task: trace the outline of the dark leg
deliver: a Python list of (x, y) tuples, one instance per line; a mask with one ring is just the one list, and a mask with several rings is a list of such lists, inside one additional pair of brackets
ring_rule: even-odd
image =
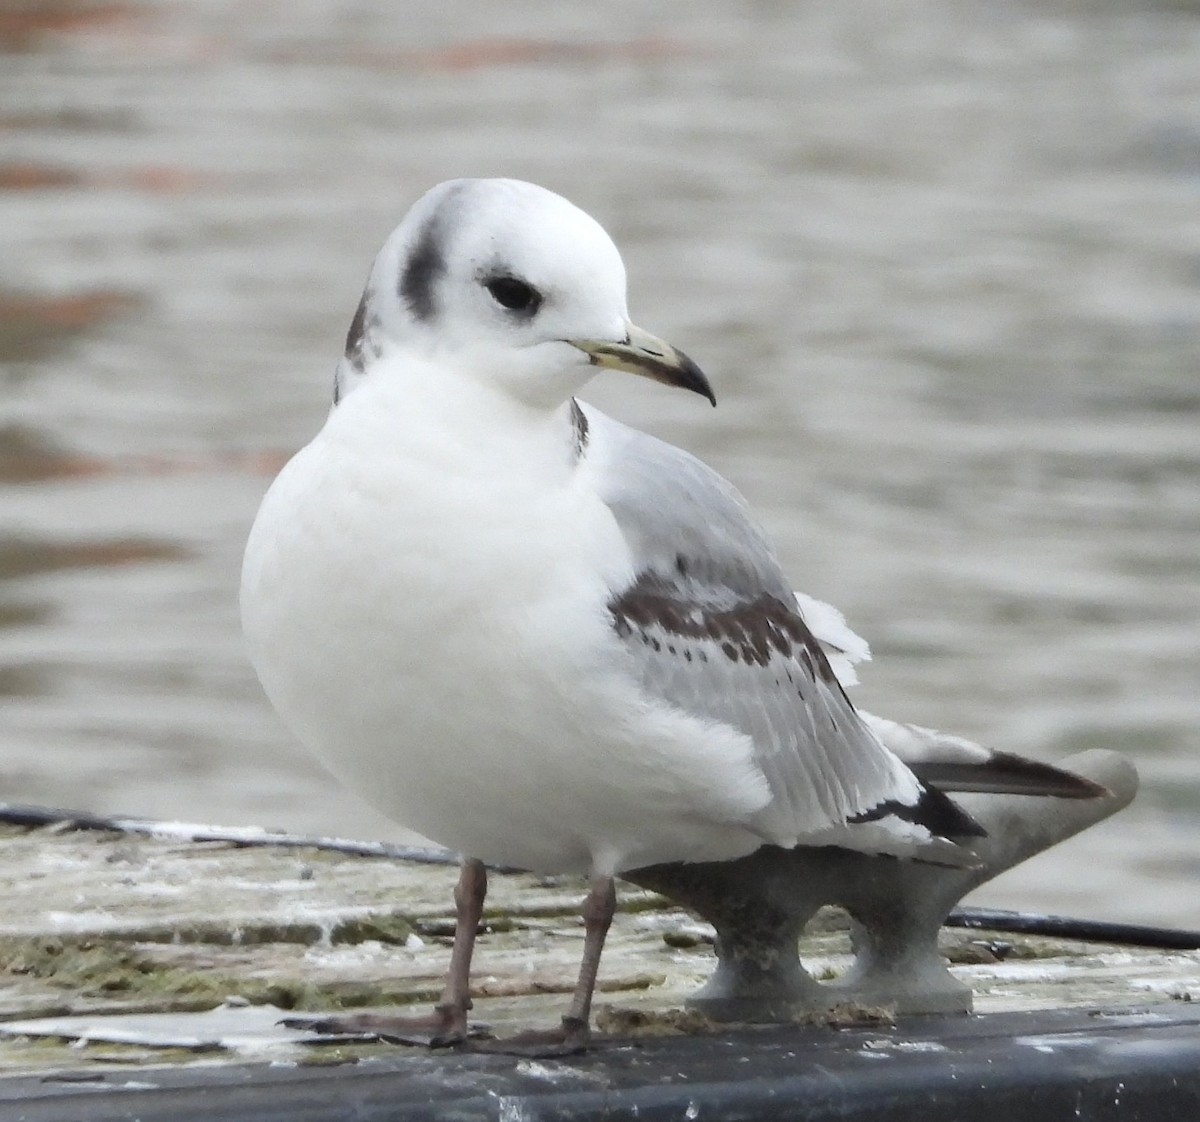
[(582, 908), (585, 930), (584, 950), (573, 998), (567, 1014), (562, 1019), (561, 1027), (555, 1030), (522, 1032), (512, 1037), (479, 1043), (474, 1046), (480, 1050), (532, 1057), (561, 1056), (583, 1051), (590, 1040), (590, 1011), (603, 946), (615, 911), (616, 897), (614, 882), (612, 876), (594, 876)]
[(487, 888), (487, 874), (483, 863), (474, 859), (464, 859), (455, 891), (456, 921), (454, 942), (445, 987), (432, 1015), (411, 1017), (371, 1013), (288, 1018), (281, 1022), (290, 1027), (305, 1028), (324, 1033), (368, 1035), (399, 1043), (425, 1044), (435, 1048), (463, 1042), (469, 1035), (467, 1014), (472, 1005), (469, 987), (471, 960)]

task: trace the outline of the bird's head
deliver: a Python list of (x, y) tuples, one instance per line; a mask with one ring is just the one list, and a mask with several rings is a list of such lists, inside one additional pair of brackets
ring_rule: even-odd
[(392, 234), (377, 257), (347, 339), (345, 358), (339, 363), (335, 398), (344, 396), (382, 360), (410, 356), (470, 378), (486, 379), (521, 400), (553, 409), (569, 398), (600, 368), (623, 370), (697, 392), (715, 402), (707, 378), (686, 355), (630, 322), (626, 304), (626, 276), (621, 256), (605, 230), (591, 217), (559, 195), (529, 183), (506, 179), (461, 179), (440, 184), (420, 199)]

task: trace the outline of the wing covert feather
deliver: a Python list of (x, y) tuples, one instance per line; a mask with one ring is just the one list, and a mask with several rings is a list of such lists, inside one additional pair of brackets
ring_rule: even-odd
[[(636, 559), (637, 578), (610, 601), (615, 630), (631, 653), (643, 690), (691, 714), (730, 725), (752, 739), (756, 761), (773, 795), (755, 823), (764, 835), (784, 845), (856, 821), (882, 821), (894, 813), (910, 831), (930, 795), (911, 771), (876, 738), (849, 702), (824, 650), (806, 623), (771, 548), (738, 493), (722, 477), (689, 454), (586, 408), (587, 439), (581, 462), (616, 519)], [(968, 832), (969, 818), (954, 823)]]

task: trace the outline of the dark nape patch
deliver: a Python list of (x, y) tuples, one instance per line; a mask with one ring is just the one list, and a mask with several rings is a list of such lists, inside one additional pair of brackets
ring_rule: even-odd
[(423, 322), (429, 321), (435, 314), (434, 290), (437, 282), (447, 268), (441, 244), (439, 216), (436, 210), (423, 227), (401, 273), (399, 293), (417, 319)]
[(361, 353), (366, 322), (367, 300), (367, 293), (365, 290), (355, 312), (346, 337), (344, 352), (345, 358), (352, 361), (358, 358)]
[(894, 800), (888, 800), (859, 815), (847, 819), (847, 824), (857, 824), (876, 821), (889, 816), (923, 826), (936, 836), (949, 839), (987, 836), (986, 830), (962, 808), (942, 792), (932, 787), (922, 784), (922, 794), (917, 803), (910, 806)]
[(587, 446), (589, 430), (587, 418), (576, 400), (572, 397), (570, 405), (570, 417), (574, 433), (573, 445), (576, 461), (581, 458)]
[[(372, 291), (369, 285), (361, 297), (348, 330), (344, 347), (344, 364), (359, 374), (363, 373), (367, 365), (369, 353), (372, 349), (372, 332), (378, 325), (378, 317), (369, 313), (372, 297)], [(343, 393), (343, 382), (344, 368), (340, 365), (334, 377), (333, 402), (335, 406), (340, 403)]]
[[(647, 572), (609, 605), (616, 631), (623, 637), (634, 631), (655, 627), (675, 637), (713, 641), (730, 661), (766, 666), (774, 653), (799, 661), (814, 678), (819, 678), (840, 691), (840, 686), (824, 652), (799, 613), (769, 593), (725, 607), (704, 600), (702, 587), (694, 586), (692, 590), (669, 583), (653, 572)], [(677, 558), (677, 567), (687, 568), (686, 559)]]

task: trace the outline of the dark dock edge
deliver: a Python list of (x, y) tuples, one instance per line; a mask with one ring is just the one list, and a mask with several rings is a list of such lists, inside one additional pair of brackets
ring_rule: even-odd
[(72, 1082), (70, 1076), (0, 1078), (0, 1118), (8, 1122), (210, 1122), (383, 1122), (387, 1120), (650, 1120), (714, 1118), (724, 1122), (787, 1119), (811, 1122), (1001, 1122), (1069, 1119), (1192, 1122), (1200, 1117), (1200, 1009), (1183, 1005), (1121, 1014), (1070, 1010), (913, 1019), (896, 1028), (875, 1026), (842, 1030), (813, 1026), (742, 1029), (703, 1035), (608, 1043), (581, 1057), (527, 1062), (504, 1056), (404, 1051), (350, 1065), (273, 1066), (265, 1062), (217, 1067), (169, 1067), (88, 1073), (89, 1082)]

